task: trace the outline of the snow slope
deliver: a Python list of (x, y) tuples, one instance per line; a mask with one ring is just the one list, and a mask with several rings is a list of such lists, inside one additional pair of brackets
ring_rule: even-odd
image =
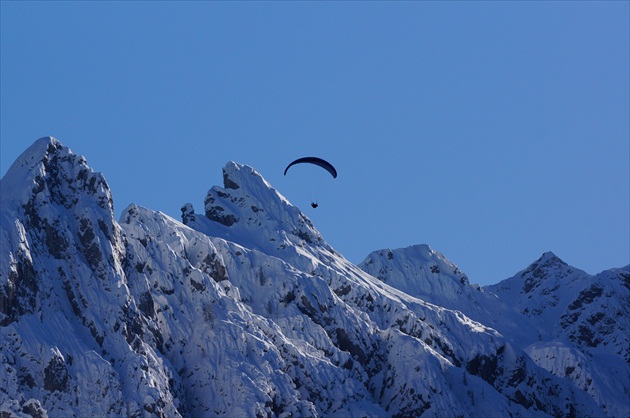
[[(7, 415), (76, 416), (112, 415), (129, 416), (595, 416), (627, 411), (607, 398), (618, 395), (598, 370), (588, 370), (597, 390), (582, 386), (558, 372), (560, 363), (546, 364), (532, 347), (519, 345), (526, 337), (514, 337), (483, 319), (504, 306), (484, 306), (501, 297), (500, 290), (471, 287), (446, 259), (423, 246), (418, 265), (434, 263), (455, 282), (418, 293), (394, 280), (384, 282), (349, 262), (328, 245), (309, 219), (250, 167), (230, 162), (223, 170), (223, 187), (213, 186), (207, 195), (203, 214), (196, 214), (191, 204), (183, 205), (182, 223), (159, 212), (133, 205), (126, 208), (118, 222), (114, 220), (111, 192), (103, 176), (54, 138), (41, 138), (21, 156), (1, 180), (0, 327), (0, 412)], [(617, 359), (624, 342), (612, 341), (622, 335), (598, 332), (607, 341), (597, 354)], [(505, 315), (529, 323), (522, 309)], [(562, 362), (583, 361), (580, 350), (573, 357), (562, 354)], [(505, 295), (519, 293), (506, 286)]]

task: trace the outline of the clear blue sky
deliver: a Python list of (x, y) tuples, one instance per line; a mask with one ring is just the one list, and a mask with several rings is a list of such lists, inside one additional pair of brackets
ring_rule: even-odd
[[(373, 250), (427, 243), (457, 264), (475, 283), (490, 284), (511, 276), (549, 249), (574, 266), (592, 273), (630, 263), (629, 2), (604, 2), (88, 2), (1, 2), (1, 173), (40, 136), (52, 135), (86, 159), (95, 170), (103, 172), (112, 189), (117, 215), (131, 202), (180, 218), (180, 207), (189, 201), (201, 213), (206, 190), (222, 183), (221, 168), (230, 160), (251, 165), (292, 202), (302, 208), (331, 245), (357, 264)], [(283, 168), (291, 159), (311, 154), (335, 163), (340, 175), (335, 181), (305, 169), (283, 178)], [(320, 208), (310, 209), (310, 199), (318, 199)]]

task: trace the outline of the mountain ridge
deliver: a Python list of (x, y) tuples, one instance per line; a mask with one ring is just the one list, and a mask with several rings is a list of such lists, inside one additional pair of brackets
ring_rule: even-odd
[[(627, 414), (618, 392), (598, 372), (577, 367), (570, 373), (557, 362), (546, 363), (537, 354), (550, 350), (552, 341), (537, 351), (535, 345), (524, 346), (527, 335), (511, 336), (509, 326), (502, 331), (483, 319), (500, 311), (518, 324), (531, 322), (525, 313), (498, 305), (486, 308), (496, 294), (519, 294), (514, 286), (494, 289), (472, 287), (454, 265), (427, 246), (418, 247), (431, 257), (415, 259), (417, 281), (448, 273), (466, 297), (458, 298), (450, 291), (410, 294), (353, 265), (327, 243), (310, 220), (250, 167), (231, 162), (223, 169), (224, 187), (213, 186), (206, 196), (203, 214), (196, 214), (191, 204), (182, 206), (182, 222), (138, 205), (129, 205), (115, 221), (111, 193), (104, 178), (54, 138), (40, 139), (19, 158), (2, 180), (2, 267), (0, 271), (0, 349), (2, 373), (0, 408), (1, 413), (48, 416), (109, 414), (132, 416), (471, 416), (593, 416)], [(572, 356), (563, 356), (561, 361), (588, 358), (594, 353), (623, 359), (623, 334), (610, 331), (609, 320), (623, 323), (626, 298), (592, 324), (597, 311), (585, 309), (617, 301), (606, 291), (591, 293), (576, 288), (577, 297), (570, 300), (560, 317), (572, 322), (565, 332), (542, 330), (561, 341)], [(595, 339), (578, 339), (581, 325), (589, 324)], [(623, 383), (629, 373), (627, 364), (614, 376)], [(606, 273), (617, 280), (628, 280), (623, 270)], [(540, 273), (557, 271), (539, 264)]]

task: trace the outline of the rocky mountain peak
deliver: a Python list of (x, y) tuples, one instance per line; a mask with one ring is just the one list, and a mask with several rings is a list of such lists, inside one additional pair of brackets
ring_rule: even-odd
[(243, 245), (253, 246), (257, 249), (266, 253), (272, 253), (296, 246), (303, 248), (316, 247), (329, 251), (333, 251), (307, 216), (291, 203), (267, 182), (258, 171), (249, 166), (229, 161), (223, 169), (223, 187), (215, 186), (209, 190), (204, 200), (204, 216), (196, 215), (192, 204), (188, 203), (182, 207), (182, 222), (209, 235), (225, 238)]
[[(235, 181), (240, 171), (244, 166), (233, 162), (228, 162), (228, 164), (222, 169), (223, 175), (224, 188), (229, 189), (237, 189), (241, 186)], [(253, 169), (249, 170), (250, 174), (255, 176), (264, 181), (260, 175)]]
[(547, 268), (552, 268), (550, 267), (559, 268), (568, 267), (569, 265), (557, 255), (551, 251), (547, 251), (540, 256), (533, 264), (537, 264), (542, 267)]
[[(113, 211), (113, 201), (109, 187), (102, 174), (96, 173), (88, 166), (85, 158), (75, 154), (53, 137), (43, 137), (38, 140), (18, 158), (8, 171), (3, 179), (2, 200), (6, 201), (10, 200), (24, 204), (31, 203), (60, 205), (67, 209), (74, 207), (82, 199), (91, 200), (103, 209)], [(30, 183), (30, 187), (23, 186)]]
[(0, 290), (0, 323), (8, 324), (16, 320), (18, 316), (41, 308), (41, 290), (50, 286), (45, 282), (54, 276), (67, 286), (77, 285), (77, 268), (63, 268), (58, 266), (51, 270), (41, 264), (47, 259), (57, 263), (72, 262), (80, 257), (90, 269), (82, 273), (84, 280), (90, 275), (101, 279), (117, 277), (114, 281), (122, 280), (120, 262), (124, 249), (119, 227), (115, 221), (110, 189), (102, 174), (94, 172), (88, 165), (84, 157), (77, 155), (54, 138), (46, 137), (39, 139), (18, 158), (0, 182), (2, 191), (1, 212), (3, 229), (7, 232), (0, 237), (0, 247), (8, 252), (10, 262), (2, 263), (0, 274), (6, 281), (4, 288)]
[(521, 292), (524, 294), (532, 294), (538, 292), (548, 295), (558, 289), (561, 281), (574, 274), (577, 271), (551, 252), (545, 252), (540, 258), (530, 265), (518, 275), (522, 284)]

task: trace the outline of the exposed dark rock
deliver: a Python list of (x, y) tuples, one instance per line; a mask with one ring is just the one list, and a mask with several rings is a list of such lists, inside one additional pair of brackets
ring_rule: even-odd
[(69, 377), (67, 368), (62, 358), (58, 356), (53, 356), (44, 371), (44, 389), (52, 392), (59, 391), (65, 392), (68, 388), (68, 383)]
[(202, 271), (212, 277), (216, 282), (220, 282), (229, 279), (227, 272), (227, 270), (219, 257), (214, 253), (209, 253), (203, 260), (202, 267)]
[(21, 315), (35, 312), (37, 297), (39, 290), (37, 279), (36, 272), (30, 259), (21, 255), (19, 260), (12, 267), (9, 271), (8, 280), (4, 287), (0, 291), (0, 314), (0, 326), (5, 326), (16, 320)]
[(188, 203), (181, 207), (182, 216), (181, 214), (182, 221), (186, 226), (194, 217), (195, 213), (192, 204)]
[(338, 345), (341, 350), (349, 352), (353, 357), (357, 359), (360, 363), (365, 365), (367, 362), (367, 356), (363, 349), (358, 345), (353, 342), (349, 337), (347, 332), (341, 328), (337, 328), (335, 332)]
[(206, 288), (204, 284), (196, 281), (194, 279), (190, 278), (190, 283), (193, 287), (195, 289), (202, 292), (206, 290)]
[(139, 303), (138, 307), (143, 313), (149, 317), (153, 317), (155, 315), (155, 311), (154, 302), (150, 292), (148, 291), (141, 294), (139, 298)]
[(44, 224), (45, 242), (52, 256), (57, 259), (61, 259), (67, 256), (68, 243), (64, 236), (59, 232), (60, 226), (57, 221), (56, 225), (51, 225), (47, 219), (44, 219)]
[(96, 239), (96, 235), (94, 231), (93, 227), (88, 219), (82, 218), (80, 221), (80, 228), (79, 239), (82, 246), (82, 250), (85, 257), (92, 270), (96, 270), (96, 269), (103, 258), (100, 248)]
[(602, 296), (604, 289), (600, 284), (594, 284), (586, 289), (580, 292), (576, 300), (571, 303), (568, 308), (570, 310), (575, 310), (585, 305), (591, 304), (594, 300)]
[(206, 207), (206, 217), (212, 220), (229, 227), (238, 221), (237, 217), (231, 214), (224, 214), (225, 209), (220, 206), (212, 206), (210, 207)]
[(498, 376), (501, 372), (498, 368), (498, 357), (503, 351), (505, 347), (502, 347), (497, 350), (497, 355), (494, 356), (478, 355), (468, 362), (466, 366), (467, 371), (472, 374), (480, 377), (488, 383), (493, 384)]
[(233, 182), (229, 177), (226, 171), (224, 169), (223, 172), (223, 176), (224, 188), (229, 189), (239, 189), (240, 187), (237, 183)]

